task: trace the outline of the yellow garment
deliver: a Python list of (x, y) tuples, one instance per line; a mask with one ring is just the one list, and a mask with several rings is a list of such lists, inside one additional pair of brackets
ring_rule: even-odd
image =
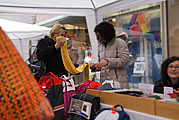
[[(88, 64), (84, 64), (80, 66), (77, 68), (76, 68), (72, 62), (68, 52), (67, 49), (67, 39), (64, 44), (61, 48), (61, 52), (63, 63), (67, 71), (72, 74), (76, 74), (84, 72), (83, 73), (83, 82), (87, 81), (88, 79), (89, 81), (89, 66)], [(58, 40), (62, 37), (60, 36), (56, 38)]]

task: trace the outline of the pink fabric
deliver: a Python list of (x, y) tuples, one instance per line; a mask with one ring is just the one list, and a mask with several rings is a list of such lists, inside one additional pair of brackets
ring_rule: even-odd
[(76, 88), (77, 90), (77, 92), (84, 93), (86, 92), (86, 89), (99, 89), (97, 88), (103, 84), (89, 80), (84, 83), (80, 85)]
[(65, 120), (69, 119), (68, 118), (68, 113), (72, 97), (72, 96), (76, 94), (75, 89), (71, 89), (74, 87), (75, 88), (74, 82), (72, 78), (67, 78), (66, 76), (62, 76), (61, 78), (63, 81), (63, 89), (64, 103), (64, 110)]
[(91, 89), (90, 81), (89, 80), (87, 81), (86, 82), (82, 84), (77, 87), (77, 92), (84, 93), (85, 93), (86, 89)]

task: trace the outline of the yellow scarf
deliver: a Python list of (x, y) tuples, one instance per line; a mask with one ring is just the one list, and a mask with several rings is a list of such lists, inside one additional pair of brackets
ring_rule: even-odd
[[(83, 82), (87, 81), (88, 79), (89, 81), (89, 64), (84, 64), (80, 66), (77, 68), (76, 68), (72, 62), (68, 52), (67, 49), (67, 39), (64, 44), (61, 48), (61, 52), (63, 63), (67, 71), (72, 74), (76, 74), (84, 72), (83, 73)], [(59, 40), (61, 36), (60, 36), (55, 39)]]

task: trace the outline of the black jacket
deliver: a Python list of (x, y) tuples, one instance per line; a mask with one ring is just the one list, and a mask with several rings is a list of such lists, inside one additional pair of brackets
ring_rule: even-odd
[(169, 87), (173, 87), (173, 89), (178, 90), (179, 86), (179, 83), (178, 83), (174, 85), (172, 85), (169, 81), (166, 83), (162, 81), (164, 80), (158, 80), (155, 84), (154, 88), (154, 92), (157, 93), (162, 93), (163, 95), (164, 91), (163, 88), (164, 90), (164, 86)]
[(46, 64), (47, 69), (47, 73), (50, 72), (54, 73), (54, 74), (59, 76), (64, 75), (68, 75), (68, 73), (64, 66), (62, 59), (60, 47), (58, 50), (56, 50), (55, 45), (55, 41), (47, 36), (45, 36), (43, 40), (42, 38), (38, 43), (37, 48), (37, 57), (45, 62), (46, 62), (47, 66)]

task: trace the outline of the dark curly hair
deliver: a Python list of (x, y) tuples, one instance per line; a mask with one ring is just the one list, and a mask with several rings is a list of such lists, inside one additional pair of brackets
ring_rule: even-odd
[(112, 24), (105, 21), (100, 23), (95, 27), (94, 32), (97, 33), (98, 32), (103, 39), (108, 43), (116, 36), (115, 34), (115, 30)]
[(161, 66), (161, 78), (165, 84), (171, 84), (171, 82), (169, 77), (167, 71), (169, 64), (175, 61), (179, 61), (179, 57), (175, 56), (173, 56), (169, 58), (165, 60), (164, 60)]

